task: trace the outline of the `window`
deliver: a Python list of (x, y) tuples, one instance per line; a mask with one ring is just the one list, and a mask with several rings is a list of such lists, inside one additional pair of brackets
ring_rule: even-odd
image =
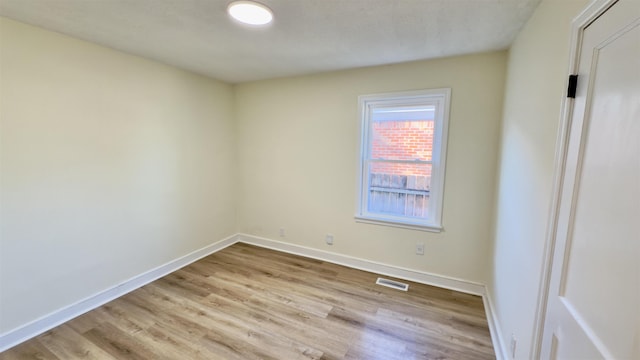
[(437, 232), (442, 230), (441, 220), (442, 212), (446, 148), (450, 95), (451, 91), (449, 88), (385, 94), (359, 96), (359, 103), (361, 122), (361, 130), (359, 178), (359, 194), (356, 221), (374, 223)]

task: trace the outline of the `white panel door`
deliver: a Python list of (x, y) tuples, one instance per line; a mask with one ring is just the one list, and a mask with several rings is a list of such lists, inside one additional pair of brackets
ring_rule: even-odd
[(548, 299), (542, 341), (542, 359), (640, 359), (640, 0), (619, 0), (584, 30), (579, 58), (578, 87), (570, 124), (559, 204)]

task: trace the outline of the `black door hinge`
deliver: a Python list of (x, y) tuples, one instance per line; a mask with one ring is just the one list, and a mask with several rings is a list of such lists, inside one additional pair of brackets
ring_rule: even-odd
[(569, 75), (568, 88), (567, 97), (570, 98), (575, 98), (576, 94), (577, 87), (578, 75)]

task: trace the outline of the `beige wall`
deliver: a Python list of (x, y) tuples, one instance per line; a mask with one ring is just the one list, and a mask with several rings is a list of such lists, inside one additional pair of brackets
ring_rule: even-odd
[(8, 331), (236, 232), (235, 215), (235, 132), (233, 120), (233, 90), (231, 86), (170, 67), (6, 19), (0, 17), (0, 92), (1, 229), (0, 248), (0, 333)]
[(508, 346), (513, 333), (518, 341), (516, 359), (530, 358), (536, 306), (551, 197), (555, 146), (561, 103), (566, 90), (571, 20), (586, 6), (588, 0), (544, 0), (511, 47), (509, 54), (501, 144), (500, 169), (498, 176), (496, 230), (491, 279), (488, 286), (495, 306), (503, 337)]
[[(484, 282), (490, 254), (498, 139), (502, 108), (503, 87), (505, 76), (506, 52), (482, 54), (250, 83), (236, 86), (236, 114), (239, 144), (238, 149), (240, 169), (239, 226), (241, 232), (407, 268), (468, 280)], [(433, 233), (354, 222), (356, 190), (358, 134), (357, 95), (441, 87), (452, 87), (450, 127), (443, 215), (444, 233)], [(425, 242), (425, 256), (415, 255), (415, 243)], [(335, 234), (334, 246), (324, 245), (325, 233)], [(286, 238), (278, 237), (281, 226), (286, 232)]]

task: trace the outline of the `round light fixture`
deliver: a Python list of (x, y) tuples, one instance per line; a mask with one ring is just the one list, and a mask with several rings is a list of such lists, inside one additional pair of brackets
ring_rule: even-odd
[(230, 16), (243, 23), (251, 25), (265, 25), (269, 23), (273, 20), (273, 12), (267, 7), (259, 3), (251, 1), (235, 1), (230, 3), (227, 9)]

